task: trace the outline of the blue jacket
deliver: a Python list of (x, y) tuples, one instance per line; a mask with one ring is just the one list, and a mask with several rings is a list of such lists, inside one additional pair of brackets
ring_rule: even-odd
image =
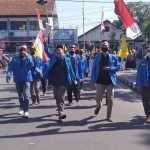
[[(120, 68), (120, 65), (118, 59), (115, 55), (111, 54), (107, 54), (109, 55), (109, 63), (108, 65), (110, 69), (109, 72), (109, 74), (111, 78), (113, 85), (116, 85), (116, 70), (117, 72)], [(94, 60), (92, 68), (91, 77), (91, 83), (96, 83), (98, 77), (100, 65), (101, 57), (102, 54), (101, 53), (97, 55)]]
[(40, 78), (40, 75), (35, 68), (37, 67), (42, 73), (42, 59), (38, 56), (35, 57), (31, 57), (33, 58), (34, 65), (33, 70), (34, 71), (33, 78), (37, 78), (36, 79)]
[[(75, 75), (77, 79), (82, 79), (82, 70), (81, 67), (82, 69), (81, 65), (82, 67), (81, 60), (81, 59), (79, 55), (74, 55), (75, 59)], [(67, 57), (72, 57), (69, 55), (67, 55)]]
[(147, 87), (148, 85), (148, 76), (149, 78), (148, 64), (146, 57), (145, 59), (141, 60), (139, 63), (137, 72), (136, 83), (137, 86)]
[[(45, 51), (47, 55), (50, 59), (49, 65), (48, 66), (44, 74), (44, 79), (48, 79), (50, 75), (50, 71), (53, 66), (58, 58), (57, 58), (53, 52), (52, 53), (48, 47), (48, 43), (46, 42), (44, 42), (45, 50)], [(71, 64), (70, 58), (68, 58), (65, 54), (64, 57), (66, 64), (67, 72), (67, 76), (68, 84), (71, 85), (72, 83), (72, 79), (75, 79), (76, 78), (73, 71)]]
[(143, 60), (145, 58), (146, 54), (147, 53), (143, 53), (142, 58)]
[(81, 79), (85, 78), (84, 77), (85, 73), (89, 72), (88, 71), (87, 61), (86, 56), (82, 56), (80, 57), (81, 59), (81, 72), (82, 70)]
[(13, 60), (9, 63), (8, 70), (6, 76), (6, 78), (11, 78), (12, 76), (12, 71), (13, 73), (14, 82), (19, 82), (23, 81), (27, 82), (31, 82), (33, 81), (32, 76), (31, 68), (35, 67), (34, 66), (34, 63), (31, 55), (26, 56), (28, 57), (23, 57), (22, 62), (22, 68), (20, 65), (20, 59), (18, 54), (16, 55), (11, 59)]
[(43, 74), (44, 74), (48, 67), (50, 62), (50, 59), (46, 60), (48, 61), (42, 62), (42, 70)]

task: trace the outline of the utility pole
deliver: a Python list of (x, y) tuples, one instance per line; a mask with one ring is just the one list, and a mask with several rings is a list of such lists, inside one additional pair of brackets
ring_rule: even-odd
[(84, 15), (84, 0), (83, 0), (82, 4), (83, 2), (83, 37), (84, 45), (83, 49), (85, 49), (85, 37), (84, 24), (84, 18), (85, 20)]

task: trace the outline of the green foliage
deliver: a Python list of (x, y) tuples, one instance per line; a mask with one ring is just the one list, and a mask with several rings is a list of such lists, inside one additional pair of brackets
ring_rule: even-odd
[(109, 41), (110, 47), (113, 51), (117, 51), (117, 48), (118, 42), (115, 38), (116, 34), (115, 30), (114, 30), (108, 35), (110, 39)]

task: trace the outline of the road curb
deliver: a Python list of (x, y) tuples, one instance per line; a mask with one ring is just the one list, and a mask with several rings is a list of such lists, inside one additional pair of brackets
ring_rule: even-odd
[(137, 88), (136, 84), (127, 79), (127, 78), (117, 75), (117, 79), (121, 81), (127, 85), (135, 90), (137, 90)]

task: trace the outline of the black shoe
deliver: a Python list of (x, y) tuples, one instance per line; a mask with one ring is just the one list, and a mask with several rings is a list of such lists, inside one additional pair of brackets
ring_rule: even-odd
[(74, 99), (76, 99), (76, 102), (79, 102), (79, 98), (78, 97)]
[(34, 102), (30, 105), (33, 106), (37, 105), (36, 104), (36, 102)]
[(40, 98), (37, 98), (37, 104), (40, 104), (40, 100), (41, 102)]
[(97, 107), (95, 110), (95, 115), (99, 115), (98, 114), (100, 110), (101, 109)]
[(59, 114), (59, 115), (58, 119), (62, 120), (60, 119), (66, 119), (66, 115), (64, 114)]
[(115, 121), (111, 118), (113, 117), (107, 116), (106, 120), (109, 122), (113, 122)]

